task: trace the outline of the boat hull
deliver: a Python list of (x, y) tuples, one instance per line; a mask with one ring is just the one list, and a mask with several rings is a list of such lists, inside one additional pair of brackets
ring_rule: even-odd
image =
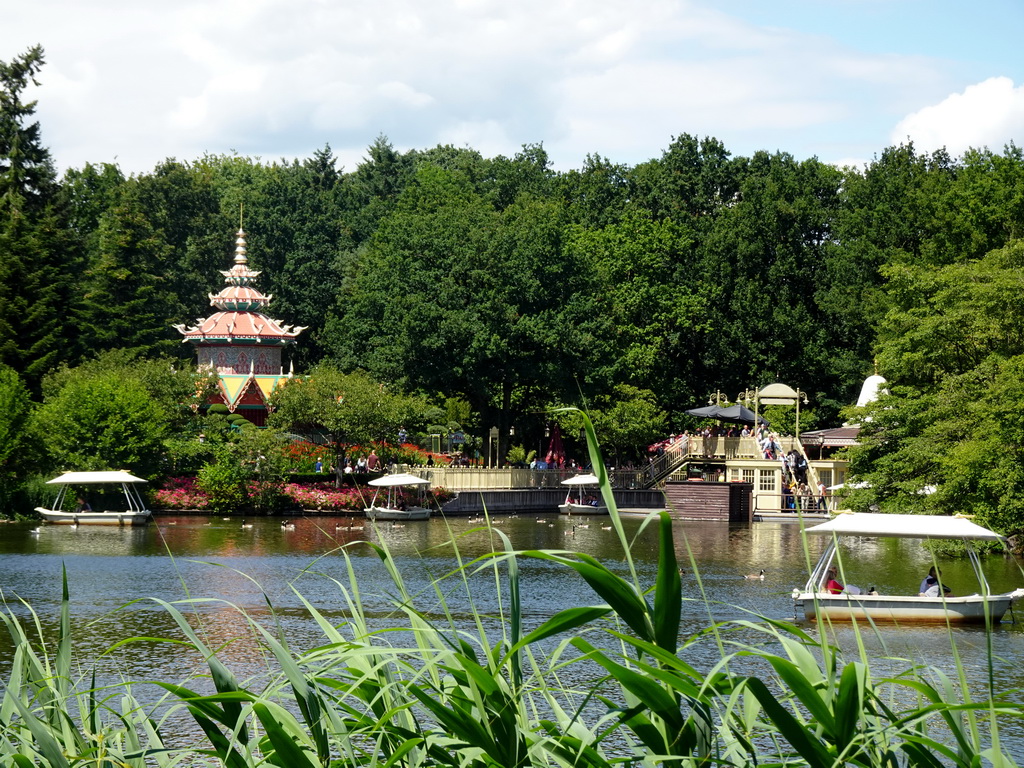
[(427, 508), (396, 509), (378, 506), (371, 506), (364, 509), (366, 517), (372, 520), (403, 521), (428, 520), (431, 515), (431, 510)]
[(152, 517), (150, 510), (134, 511), (110, 511), (68, 512), (37, 507), (36, 510), (46, 523), (64, 525), (96, 525), (119, 526), (133, 526), (146, 525)]
[(608, 515), (608, 508), (603, 504), (596, 506), (572, 502), (559, 505), (559, 513), (567, 515)]
[(798, 605), (802, 604), (805, 617), (812, 621), (848, 621), (859, 620), (892, 623), (935, 623), (980, 624), (999, 622), (1014, 600), (1020, 597), (1019, 592), (985, 596), (978, 595), (944, 598), (939, 597), (827, 594), (801, 593), (796, 598)]

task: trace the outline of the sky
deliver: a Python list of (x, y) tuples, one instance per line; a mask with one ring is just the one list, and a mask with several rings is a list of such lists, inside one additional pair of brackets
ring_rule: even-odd
[(38, 100), (36, 116), (59, 171), (110, 161), (129, 174), (147, 173), (168, 157), (190, 162), (206, 155), (238, 154), (270, 162), (305, 158), (328, 144), (346, 172), (356, 169), (379, 134), (401, 151), (447, 144), (475, 149), (487, 157), (512, 156), (525, 144), (543, 144), (557, 171), (582, 167), (588, 154), (631, 166), (659, 157), (677, 135), (714, 136), (736, 157), (762, 150), (860, 167), (894, 145), (912, 141), (919, 152), (947, 148), (955, 157), (972, 147), (1001, 152), (1009, 142), (1024, 143), (1024, 56), (1019, 55), (1024, 3), (1018, 0), (618, 0), (36, 0), (7, 7), (0, 30), (0, 61), (7, 62), (39, 43), (47, 61), (28, 97)]

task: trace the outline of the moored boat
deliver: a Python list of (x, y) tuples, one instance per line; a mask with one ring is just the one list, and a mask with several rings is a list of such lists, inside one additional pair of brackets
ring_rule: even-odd
[[(831, 521), (805, 529), (808, 534), (832, 536), (802, 591), (795, 589), (793, 597), (807, 619), (840, 621), (861, 620), (902, 623), (998, 623), (1014, 601), (1024, 597), (1024, 589), (998, 594), (991, 593), (978, 556), (971, 545), (971, 541), (1004, 541), (1000, 535), (963, 517), (867, 513), (841, 513)], [(934, 539), (958, 539), (964, 542), (978, 582), (979, 591), (969, 595), (951, 596), (938, 589), (913, 595), (866, 593), (848, 585), (839, 594), (828, 591), (829, 570), (834, 569), (839, 541), (842, 537), (884, 537)]]
[(568, 487), (566, 499), (559, 507), (560, 514), (573, 515), (585, 514), (596, 515), (608, 514), (608, 510), (599, 492), (587, 490), (589, 486), (597, 486), (599, 482), (598, 478), (592, 474), (581, 474), (564, 480), (560, 483)]
[[(403, 521), (408, 520), (428, 520), (431, 515), (431, 509), (427, 506), (422, 493), (423, 487), (429, 484), (429, 480), (405, 473), (384, 475), (367, 483), (376, 489), (370, 505), (365, 508), (366, 517), (375, 520)], [(419, 488), (415, 499), (409, 499), (402, 489), (406, 487)]]
[[(80, 472), (66, 472), (46, 484), (59, 486), (56, 498), (50, 507), (36, 507), (35, 511), (48, 523), (72, 525), (144, 525), (153, 517), (139, 493), (138, 486), (147, 482), (124, 471), (86, 471)], [(73, 506), (67, 503), (72, 491), (76, 494), (76, 502)]]

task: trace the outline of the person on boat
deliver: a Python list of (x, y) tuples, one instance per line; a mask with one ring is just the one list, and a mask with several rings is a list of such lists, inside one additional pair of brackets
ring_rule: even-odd
[(89, 503), (83, 496), (79, 495), (77, 498), (76, 503), (75, 514), (80, 513), (93, 511)]
[(831, 566), (827, 572), (827, 580), (825, 590), (826, 591), (832, 594), (838, 594), (842, 593), (845, 587), (837, 580), (838, 574), (836, 566)]
[(919, 593), (920, 595), (930, 597), (938, 597), (941, 595), (952, 596), (951, 588), (941, 582), (941, 571), (933, 565), (929, 570), (928, 574), (921, 583)]

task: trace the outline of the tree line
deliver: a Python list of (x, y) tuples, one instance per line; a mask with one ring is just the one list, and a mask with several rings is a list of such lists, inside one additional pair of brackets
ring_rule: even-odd
[[(208, 294), (219, 290), (242, 210), (251, 266), (262, 271), (260, 289), (274, 297), (270, 315), (308, 328), (291, 354), (300, 373), (325, 363), (344, 373), (358, 371), (409, 395), (468, 404), (462, 427), (478, 436), (497, 426), (505, 453), (511, 441), (539, 446), (553, 407), (576, 404), (604, 417), (622, 455), (636, 454), (650, 435), (639, 422), (674, 432), (690, 425), (685, 409), (777, 380), (805, 391), (812, 402), (804, 424), (837, 425), (875, 362), (900, 402), (895, 425), (883, 433), (884, 416), (873, 420), (868, 443), (853, 459), (860, 475), (885, 472), (891, 481), (874, 484), (868, 504), (941, 503), (946, 491), (914, 499), (912, 484), (954, 485), (971, 506), (1001, 514), (1024, 504), (1024, 477), (996, 447), (1016, 439), (1012, 373), (1021, 349), (1016, 261), (1024, 210), (1024, 158), (1019, 148), (923, 153), (909, 143), (885, 148), (861, 168), (841, 168), (777, 151), (736, 157), (716, 138), (676, 135), (657, 158), (632, 166), (590, 154), (579, 169), (554, 171), (542, 144), (526, 145), (511, 157), (485, 157), (469, 147), (440, 146), (401, 152), (379, 135), (355, 169), (340, 168), (329, 144), (291, 163), (229, 154), (166, 160), (149, 172), (125, 175), (113, 161), (69, 169), (59, 178), (25, 92), (44, 66), (43, 51), (36, 47), (0, 67), (0, 361), (16, 373), (35, 402), (44, 399), (47, 376), (116, 349), (143, 359), (191, 360), (194, 352), (171, 327), (209, 313)], [(964, 485), (947, 483), (949, 446), (968, 446), (956, 472), (980, 462)], [(978, 408), (980, 393), (1007, 406), (983, 409), (993, 425), (982, 434), (966, 403)], [(966, 438), (991, 441), (989, 453)]]

